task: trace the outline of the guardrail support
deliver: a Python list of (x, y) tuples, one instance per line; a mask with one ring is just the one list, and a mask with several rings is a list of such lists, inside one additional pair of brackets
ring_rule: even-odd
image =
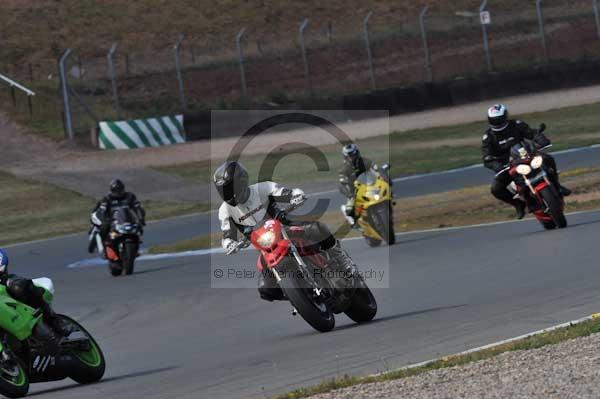
[(600, 11), (598, 5), (598, 1), (596, 0), (592, 0), (594, 13), (596, 25), (598, 36), (600, 39)]
[(366, 16), (363, 21), (363, 32), (365, 44), (367, 52), (369, 73), (371, 88), (371, 90), (376, 90), (376, 84), (374, 70), (372, 53), (371, 48), (369, 31), (368, 26), (369, 21), (374, 12), (370, 11)]
[(121, 111), (119, 99), (117, 82), (116, 71), (114, 65), (114, 55), (116, 52), (118, 46), (118, 42), (114, 42), (111, 47), (107, 55), (108, 67), (111, 83), (112, 88), (114, 105), (117, 116), (120, 120), (121, 116)]
[[(487, 68), (488, 72), (492, 72), (492, 66), (490, 50), (487, 30), (487, 26), (483, 23), (481, 23), (482, 29), (483, 43), (485, 54)], [(479, 14), (481, 17), (481, 13), (485, 11), (489, 0), (483, 0), (479, 8)]]
[(244, 107), (248, 109), (249, 103), (248, 92), (247, 87), (246, 76), (244, 62), (244, 53), (242, 44), (242, 40), (246, 30), (244, 27), (239, 32), (236, 37), (236, 44), (238, 56), (238, 61), (240, 69), (241, 90), (242, 94), (241, 98)]
[(72, 122), (72, 118), (69, 95), (67, 76), (65, 67), (65, 63), (71, 53), (71, 49), (67, 49), (60, 58), (59, 63), (59, 70), (61, 81), (61, 85), (63, 100), (65, 123), (65, 128), (66, 138), (70, 140), (74, 140), (74, 134)]
[(432, 65), (430, 52), (428, 44), (427, 33), (425, 22), (425, 17), (429, 9), (429, 5), (425, 5), (422, 10), (419, 16), (419, 23), (423, 45), (424, 53), (425, 82), (431, 82), (433, 78), (432, 75)]
[(544, 62), (547, 64), (549, 62), (549, 58), (546, 38), (544, 26), (542, 9), (541, 5), (543, 0), (536, 0), (536, 8), (538, 20), (539, 30), (540, 35), (542, 43), (543, 51)]
[(187, 110), (187, 105), (185, 97), (184, 88), (183, 78), (182, 73), (180, 62), (180, 50), (181, 44), (184, 39), (184, 35), (180, 35), (178, 40), (173, 48), (174, 52), (176, 71), (178, 83), (180, 103), (183, 111)]
[(304, 68), (305, 82), (305, 86), (307, 95), (312, 96), (313, 92), (312, 84), (310, 74), (310, 70), (308, 61), (306, 48), (304, 34), (309, 22), (309, 18), (305, 18), (299, 27), (299, 42), (301, 50)]

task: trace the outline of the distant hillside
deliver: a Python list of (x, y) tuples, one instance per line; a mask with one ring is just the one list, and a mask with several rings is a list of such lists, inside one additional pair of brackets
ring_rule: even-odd
[[(104, 55), (113, 40), (120, 39), (123, 51), (144, 52), (173, 45), (180, 33), (186, 34), (198, 47), (231, 47), (236, 33), (242, 26), (247, 27), (254, 40), (265, 41), (275, 41), (282, 37), (295, 37), (299, 21), (306, 17), (311, 18), (310, 30), (322, 29), (330, 24), (334, 34), (338, 35), (361, 29), (361, 20), (370, 9), (374, 11), (373, 24), (399, 24), (408, 19), (414, 20), (424, 3), (429, 3), (432, 12), (476, 11), (479, 5), (478, 0), (337, 0), (333, 1), (315, 0), (296, 1), (270, 0), (89, 0), (1, 0), (0, 8), (0, 66), (12, 63), (32, 62), (37, 63), (44, 59), (54, 59), (66, 46), (75, 49), (84, 57)], [(490, 3), (497, 9), (523, 6), (523, 0), (497, 0)], [(555, 0), (546, 0), (544, 4), (559, 3)], [(564, 6), (572, 1), (568, 0), (559, 2)]]

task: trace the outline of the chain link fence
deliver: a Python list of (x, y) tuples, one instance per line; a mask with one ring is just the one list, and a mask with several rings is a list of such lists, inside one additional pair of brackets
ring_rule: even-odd
[(319, 99), (394, 87), (405, 87), (417, 83), (473, 76), (486, 72), (503, 72), (534, 68), (551, 63), (600, 58), (600, 21), (596, 0), (536, 0), (522, 3), (518, 8), (503, 8), (485, 0), (477, 9), (452, 13), (436, 11), (435, 7), (426, 7), (414, 15), (393, 16), (368, 13), (344, 24), (353, 28), (337, 32), (335, 21), (317, 23), (307, 19), (298, 19), (288, 33), (275, 40), (264, 40), (259, 28), (242, 27), (227, 48), (199, 47), (194, 37), (174, 38), (172, 46), (151, 52), (133, 52), (123, 43), (115, 42), (101, 57), (81, 57), (75, 49), (64, 61), (66, 91), (61, 84), (59, 62), (55, 64), (3, 67), (6, 74), (31, 85), (36, 92), (31, 109), (25, 97), (15, 99), (7, 85), (1, 87), (0, 98), (15, 107), (20, 115), (38, 125), (49, 128), (58, 135), (67, 126), (65, 91), (70, 103), (72, 131), (66, 137), (84, 136), (101, 119), (138, 118), (211, 109), (231, 109), (251, 107), (295, 107), (308, 100), (314, 106), (319, 106)]

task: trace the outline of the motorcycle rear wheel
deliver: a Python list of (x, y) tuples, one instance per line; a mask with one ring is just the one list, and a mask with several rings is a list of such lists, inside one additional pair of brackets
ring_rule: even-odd
[(308, 283), (303, 279), (299, 277), (301, 274), (295, 264), (285, 269), (286, 274), (279, 284), (290, 302), (306, 322), (319, 332), (327, 332), (332, 330), (335, 326), (335, 318), (331, 309), (323, 302), (317, 303), (311, 292), (311, 288), (308, 288)]
[(112, 262), (110, 263), (109, 264), (109, 270), (112, 276), (117, 277), (119, 276), (123, 273), (123, 269), (121, 265), (117, 263)]
[(378, 247), (381, 245), (382, 241), (365, 236), (364, 237), (367, 243), (370, 247)]
[(358, 275), (357, 280), (357, 287), (355, 292), (351, 299), (350, 307), (344, 312), (348, 317), (357, 323), (364, 323), (372, 320), (376, 315), (378, 308), (376, 300), (370, 289), (367, 285), (362, 276)]

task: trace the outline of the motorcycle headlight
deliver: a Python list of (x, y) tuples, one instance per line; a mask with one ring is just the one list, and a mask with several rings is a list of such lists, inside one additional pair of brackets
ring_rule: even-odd
[(531, 166), (523, 164), (519, 165), (518, 165), (516, 169), (517, 173), (521, 174), (522, 175), (528, 175), (532, 170)]
[(276, 238), (276, 234), (272, 231), (266, 231), (266, 232), (259, 236), (257, 240), (257, 244), (262, 247), (265, 248), (270, 248), (275, 242)]
[(543, 163), (543, 159), (542, 156), (538, 155), (533, 158), (530, 164), (533, 169), (537, 169), (541, 167)]

